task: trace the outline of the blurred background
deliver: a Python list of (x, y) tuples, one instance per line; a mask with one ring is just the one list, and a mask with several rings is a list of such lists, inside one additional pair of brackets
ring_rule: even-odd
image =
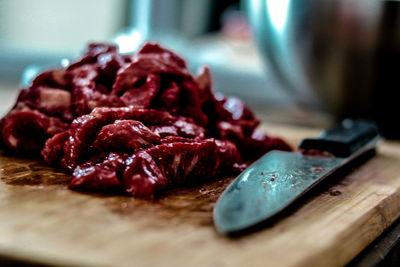
[[(41, 70), (59, 65), (63, 60), (76, 58), (88, 42), (103, 41), (118, 43), (121, 52), (134, 52), (145, 40), (157, 41), (186, 58), (193, 73), (203, 64), (211, 66), (215, 91), (240, 97), (265, 121), (324, 127), (347, 113), (338, 114), (338, 110), (317, 107), (314, 100), (304, 104), (295, 97), (295, 91), (288, 89), (289, 85), (278, 81), (276, 70), (283, 67), (287, 77), (296, 69), (306, 71), (317, 77), (326, 89), (319, 88), (321, 104), (347, 98), (346, 107), (353, 107), (365, 92), (359, 81), (371, 82), (362, 78), (368, 76), (359, 71), (360, 76), (353, 76), (352, 72), (365, 64), (365, 53), (370, 53), (370, 41), (364, 42), (363, 37), (375, 37), (370, 28), (372, 18), (377, 17), (378, 2), (391, 2), (397, 4), (394, 9), (390, 7), (392, 19), (386, 28), (398, 38), (399, 34), (399, 0), (371, 0), (367, 6), (363, 0), (339, 1), (242, 0), (73, 0), (65, 1), (43, 0), (0, 0), (0, 113), (4, 114), (12, 104), (18, 89), (28, 85), (30, 80)], [(361, 117), (371, 105), (368, 101), (364, 103), (359, 113), (348, 113)], [(390, 53), (392, 73), (398, 68), (398, 48), (395, 60)], [(255, 39), (264, 46), (261, 54), (255, 44)], [(310, 91), (306, 99), (315, 97), (307, 87), (303, 92)], [(400, 87), (391, 82), (391, 92)], [(353, 87), (350, 91), (344, 86), (339, 81)], [(246, 11), (250, 8), (252, 17), (248, 19)], [(258, 27), (250, 29), (249, 22)], [(400, 94), (396, 93), (390, 99), (394, 99)], [(394, 113), (392, 109), (383, 116)], [(339, 92), (335, 87), (344, 87)], [(347, 76), (341, 81), (336, 78)], [(366, 22), (362, 21), (365, 17), (370, 19)], [(353, 40), (347, 42), (344, 38), (349, 38)], [(299, 67), (300, 62), (307, 67)], [(309, 73), (301, 73), (305, 77)], [(252, 36), (255, 31), (257, 36)]]

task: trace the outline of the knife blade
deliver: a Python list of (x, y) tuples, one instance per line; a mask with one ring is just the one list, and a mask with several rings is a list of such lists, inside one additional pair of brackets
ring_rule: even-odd
[(300, 143), (298, 152), (271, 151), (260, 158), (245, 170), (229, 185), (218, 199), (213, 212), (214, 223), (218, 232), (222, 234), (232, 234), (246, 229), (274, 217), (291, 205), (308, 191), (323, 180), (367, 151), (374, 149), (379, 138), (378, 128), (373, 122), (346, 119), (339, 125), (326, 130), (317, 138), (307, 138)]

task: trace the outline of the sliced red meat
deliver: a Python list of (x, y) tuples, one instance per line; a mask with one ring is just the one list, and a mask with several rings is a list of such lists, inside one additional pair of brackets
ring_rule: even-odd
[(79, 86), (83, 87), (84, 86), (91, 86), (94, 81), (98, 78), (99, 73), (99, 69), (97, 65), (93, 64), (84, 64), (84, 65), (68, 70), (66, 74), (67, 79), (69, 79), (73, 87)]
[(270, 137), (266, 135), (262, 132), (256, 129), (250, 136), (246, 136), (243, 131), (241, 125), (230, 122), (221, 121), (217, 123), (217, 127), (220, 138), (229, 140), (234, 143), (235, 143), (241, 154), (244, 159), (249, 160), (253, 160), (258, 158), (269, 151), (274, 150), (291, 151), (292, 149), (283, 139)]
[(91, 148), (97, 151), (128, 151), (135, 151), (140, 148), (148, 146), (152, 144), (156, 144), (160, 141), (160, 136), (152, 131), (139, 121), (133, 120), (118, 120), (111, 124), (102, 127), (94, 142), (92, 143)]
[(211, 89), (212, 87), (211, 71), (210, 70), (207, 66), (202, 66), (200, 69), (196, 78), (196, 82), (198, 86), (199, 90), (199, 95), (201, 103), (205, 103), (213, 98), (213, 94)]
[(187, 138), (179, 136), (168, 136), (161, 138), (160, 141), (161, 144), (176, 143), (192, 143), (201, 141), (205, 138), (200, 137), (194, 138)]
[(61, 162), (61, 165), (66, 168), (72, 170), (78, 165), (84, 162), (88, 155), (90, 146), (103, 126), (110, 124), (117, 120), (138, 120), (146, 125), (151, 125), (169, 122), (174, 118), (168, 114), (169, 113), (154, 110), (142, 109), (137, 109), (125, 107), (121, 108), (97, 108), (93, 110), (90, 115), (84, 115), (74, 120), (71, 124), (69, 132), (70, 132), (70, 136), (64, 147), (64, 151), (65, 155)]
[(75, 117), (90, 113), (95, 107), (115, 107), (124, 105), (120, 99), (116, 95), (112, 95), (108, 94), (107, 89), (103, 86), (96, 83), (99, 75), (99, 71), (98, 67), (94, 65), (90, 65), (86, 64), (76, 68), (70, 71), (68, 75), (72, 76), (71, 81), (73, 89), (72, 107)]
[(218, 121), (217, 126), (218, 134), (221, 139), (227, 139), (233, 141), (237, 141), (242, 139), (245, 138), (244, 132), (243, 131), (241, 126), (240, 128), (240, 125), (230, 122), (224, 121)]
[(146, 82), (141, 85), (129, 89), (122, 95), (121, 99), (125, 106), (132, 106), (136, 108), (148, 108), (151, 102), (156, 96), (159, 91), (160, 85), (160, 77), (156, 75), (151, 74), (147, 76)]
[(77, 190), (86, 190), (98, 192), (110, 192), (122, 189), (118, 178), (121, 174), (125, 166), (125, 159), (129, 156), (126, 154), (110, 153), (105, 156), (101, 155), (98, 157), (92, 159), (84, 164), (77, 167), (74, 171), (72, 175), (72, 180), (70, 181), (69, 188)]
[(54, 113), (61, 112), (60, 117), (64, 113), (69, 111), (69, 108), (71, 104), (71, 93), (65, 90), (60, 89), (56, 88), (42, 87), (38, 87), (39, 91), (39, 98), (37, 99), (38, 103), (38, 108), (44, 110), (48, 111), (50, 113)]
[(218, 121), (227, 121), (232, 123), (237, 124), (241, 127), (245, 135), (251, 135), (254, 129), (259, 125), (260, 121), (256, 119), (252, 111), (248, 109), (246, 105), (240, 100), (236, 98), (232, 97), (225, 97), (219, 94), (216, 94), (214, 104), (214, 109), (215, 115), (218, 119)]
[(65, 69), (55, 69), (53, 70), (49, 70), (44, 72), (40, 74), (34, 79), (32, 83), (32, 87), (42, 86), (46, 86), (60, 88), (65, 88), (67, 85), (67, 80), (65, 76)]
[[(67, 74), (67, 77), (71, 80), (71, 84), (73, 95), (72, 102), (73, 100), (72, 107), (75, 118), (90, 112), (89, 104), (88, 103), (93, 97), (94, 92), (96, 85), (95, 81), (98, 76), (98, 71), (97, 67), (93, 65), (86, 64), (70, 70)], [(97, 92), (98, 94), (101, 92)]]
[(74, 89), (74, 93), (73, 108), (75, 116), (78, 117), (82, 115), (90, 113), (94, 108), (99, 107), (117, 107), (124, 106), (120, 98), (114, 95), (108, 95), (100, 92), (96, 89), (93, 89), (89, 87), (79, 87)]
[(255, 130), (260, 122), (241, 100), (231, 97), (226, 98), (221, 95), (216, 95), (213, 102), (213, 107), (212, 109), (216, 116), (213, 123), (215, 123), (215, 134), (220, 138), (229, 140), (236, 144), (241, 154), (244, 159), (255, 159), (259, 157), (270, 150), (282, 148), (281, 150), (288, 150), (289, 146), (285, 143), (278, 140), (271, 142), (271, 138)]
[(134, 196), (148, 198), (168, 187), (174, 187), (186, 184), (194, 184), (206, 181), (212, 178), (231, 174), (233, 169), (234, 164), (240, 162), (240, 156), (235, 146), (231, 142), (211, 139), (207, 139), (199, 142), (187, 143), (175, 143), (163, 144), (140, 151), (136, 153), (127, 160), (127, 166), (123, 174), (122, 181), (123, 186), (126, 192)]
[(145, 198), (149, 198), (154, 197), (155, 193), (159, 192), (163, 190), (167, 187), (168, 182), (167, 178), (161, 171), (157, 164), (152, 157), (152, 156), (145, 151), (141, 151), (130, 158), (127, 161), (128, 166), (125, 171), (123, 175), (122, 182), (125, 192), (133, 196)]
[(148, 55), (152, 55), (153, 57), (157, 57), (162, 60), (169, 61), (173, 62), (175, 64), (179, 67), (184, 68), (186, 68), (186, 64), (185, 60), (180, 57), (180, 56), (173, 52), (164, 48), (158, 44), (156, 43), (147, 43), (143, 45), (143, 47), (138, 51), (137, 55), (139, 56)]
[(131, 63), (123, 67), (118, 71), (117, 76), (115, 82), (113, 86), (113, 94), (121, 94), (128, 89), (133, 87), (141, 80), (145, 78), (150, 74), (165, 75), (172, 75), (180, 77), (189, 77), (190, 75), (187, 69), (177, 65), (175, 62), (166, 60), (165, 58), (152, 56), (152, 53), (147, 55), (143, 55), (137, 58)]
[(160, 125), (168, 123), (174, 121), (174, 117), (169, 114), (168, 112), (151, 109), (139, 109), (131, 107), (101, 107), (99, 108), (95, 108), (91, 113), (94, 117), (99, 118), (103, 118), (103, 120), (110, 123), (116, 120), (130, 119), (137, 120), (147, 125)]
[(115, 53), (111, 53), (107, 54), (103, 54), (99, 56), (98, 55), (97, 61), (101, 74), (96, 81), (106, 86), (107, 90), (107, 91), (111, 91), (113, 83), (114, 83), (117, 71), (123, 66), (126, 64), (124, 61), (123, 57), (119, 54)]
[(99, 43), (90, 43), (87, 47), (83, 54), (86, 56), (90, 56), (94, 58), (98, 57), (100, 55), (107, 53), (116, 53), (118, 52), (118, 48), (117, 46), (113, 44)]
[(63, 151), (63, 147), (69, 136), (68, 130), (55, 135), (47, 140), (42, 151), (41, 150), (41, 154), (43, 158), (47, 164), (56, 166), (59, 165), (60, 161), (64, 155)]
[(180, 82), (180, 85), (176, 82), (173, 81), (169, 83), (167, 87), (162, 89), (162, 93), (158, 95), (157, 98), (152, 106), (155, 108), (163, 110), (167, 110), (175, 115), (181, 115), (193, 118), (198, 124), (202, 125), (206, 125), (208, 121), (207, 115), (203, 112), (203, 103), (204, 103), (199, 94), (200, 90), (197, 85), (193, 79), (187, 79)]
[(181, 85), (181, 98), (185, 101), (181, 105), (180, 115), (181, 114), (192, 118), (196, 121), (201, 125), (205, 125), (208, 123), (208, 119), (207, 115), (203, 112), (203, 103), (200, 97), (200, 92), (199, 88), (193, 79), (188, 79), (183, 81)]
[(107, 44), (93, 43), (88, 46), (82, 57), (65, 68), (59, 68), (44, 72), (37, 77), (29, 88), (22, 90), (12, 110), (0, 121), (1, 145), (10, 151), (32, 155), (41, 152), (44, 159), (48, 164), (59, 165), (74, 173), (70, 188), (96, 191), (123, 190), (135, 196), (150, 197), (166, 188), (189, 183), (198, 183), (221, 175), (239, 171), (244, 168), (240, 158), (254, 159), (272, 149), (289, 150), (289, 146), (281, 139), (268, 137), (256, 129), (259, 122), (243, 102), (236, 98), (227, 98), (213, 93), (210, 70), (204, 66), (196, 77), (191, 75), (184, 60), (176, 54), (156, 44), (147, 43), (134, 55), (120, 55), (116, 46)]
[(112, 54), (117, 53), (118, 49), (115, 45), (102, 43), (90, 43), (87, 47), (83, 54), (82, 58), (72, 63), (68, 66), (67, 71), (69, 71), (77, 67), (90, 63), (94, 63), (96, 62), (98, 57), (103, 54), (112, 53)]
[(98, 55), (97, 62), (102, 73), (104, 75), (108, 78), (115, 78), (116, 73), (120, 67), (121, 67), (126, 64), (125, 63), (123, 57), (119, 54), (114, 53), (112, 54), (108, 53), (110, 54), (103, 54), (99, 56)]
[(180, 136), (188, 138), (204, 138), (207, 134), (207, 130), (201, 126), (200, 126), (193, 122), (193, 120), (189, 118), (181, 116), (173, 117), (170, 122), (166, 122), (164, 125), (160, 125), (150, 126), (151, 131), (158, 134), (162, 137), (169, 136)]
[(37, 155), (43, 148), (44, 144), (48, 138), (67, 129), (69, 124), (63, 123), (59, 118), (49, 117), (36, 110), (24, 109), (26, 110), (17, 111), (12, 113), (4, 119), (1, 131), (3, 142), (7, 148), (16, 153), (30, 155), (28, 156)]
[(178, 136), (178, 128), (172, 125), (159, 125), (157, 126), (150, 126), (151, 131), (155, 133), (161, 137), (170, 136)]
[(96, 165), (89, 164), (77, 167), (74, 171), (72, 175), (72, 179), (69, 185), (69, 188), (77, 190), (82, 190), (100, 192), (112, 192), (112, 191), (120, 188), (120, 183), (117, 177), (115, 169), (110, 168)]
[(193, 119), (186, 117), (180, 116), (173, 118), (173, 123), (172, 125), (176, 127), (178, 132), (178, 135), (185, 137), (193, 137), (191, 138), (198, 137), (204, 137), (208, 134), (207, 133), (205, 128), (195, 123)]
[(176, 82), (172, 82), (165, 88), (163, 88), (163, 92), (159, 94), (153, 105), (153, 106), (158, 108), (159, 109), (166, 110), (172, 113), (173, 114), (177, 114), (179, 110), (179, 104), (181, 100), (180, 97), (180, 89), (177, 83)]
[(36, 109), (51, 117), (56, 117), (60, 118), (65, 121), (72, 121), (73, 117), (70, 107), (71, 105), (71, 93), (67, 90), (45, 86), (39, 86), (37, 87), (32, 87), (21, 91), (17, 99), (18, 103), (23, 103), (31, 109)]
[(237, 141), (237, 146), (241, 153), (244, 159), (256, 159), (268, 152), (272, 150), (292, 151), (293, 150), (291, 146), (281, 138), (274, 137), (270, 137), (260, 131), (256, 129), (250, 137), (245, 137)]

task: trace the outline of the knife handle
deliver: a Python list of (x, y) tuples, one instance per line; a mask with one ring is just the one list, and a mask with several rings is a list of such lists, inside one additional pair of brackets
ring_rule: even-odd
[(378, 128), (376, 124), (370, 121), (346, 119), (341, 124), (328, 129), (322, 132), (319, 138), (308, 138), (303, 140), (299, 145), (299, 149), (303, 151), (315, 150), (323, 152), (328, 152), (337, 157), (348, 157), (379, 136)]

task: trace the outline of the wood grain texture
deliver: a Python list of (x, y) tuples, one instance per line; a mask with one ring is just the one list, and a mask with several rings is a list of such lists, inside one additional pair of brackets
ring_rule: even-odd
[[(346, 264), (372, 241), (400, 215), (400, 143), (386, 141), (379, 144), (377, 155), (333, 183), (318, 187), (299, 205), (279, 220), (264, 229), (239, 238), (227, 238), (217, 234), (212, 223), (212, 210), (216, 199), (233, 178), (216, 181), (205, 185), (172, 190), (156, 201), (151, 202), (124, 196), (113, 196), (81, 193), (68, 190), (66, 186), (69, 175), (45, 166), (41, 162), (1, 155), (0, 160), (0, 255), (32, 261), (58, 265), (117, 266), (335, 266)], [(269, 132), (288, 138), (294, 146), (303, 137), (316, 135), (319, 131), (275, 126), (265, 129)]]

